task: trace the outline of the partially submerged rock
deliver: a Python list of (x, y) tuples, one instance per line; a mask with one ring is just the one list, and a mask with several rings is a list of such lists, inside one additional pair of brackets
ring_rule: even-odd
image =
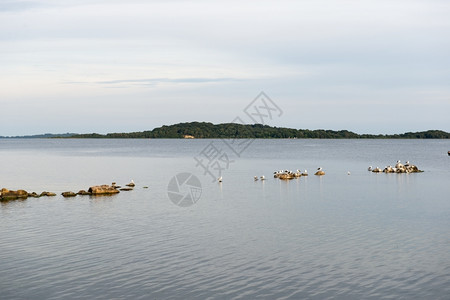
[(117, 187), (107, 185), (103, 185), (99, 186), (93, 186), (89, 188), (88, 192), (93, 195), (104, 195), (120, 193), (118, 192), (120, 191), (115, 188)]
[(326, 174), (325, 173), (325, 172), (321, 170), (320, 170), (318, 171), (313, 175), (321, 176)]
[(51, 197), (56, 196), (56, 194), (52, 192), (47, 192), (45, 191), (41, 193), (40, 196), (40, 197), (45, 196)]
[(286, 174), (281, 174), (277, 177), (280, 179), (285, 180), (289, 180), (294, 178), (294, 174), (290, 173), (284, 173)]
[(133, 180), (131, 180), (131, 182), (127, 184), (126, 185), (126, 186), (131, 187), (135, 187), (135, 184)]
[(5, 188), (2, 188), (0, 192), (0, 200), (5, 201), (20, 199), (26, 199), (28, 196), (28, 192), (27, 192), (24, 190), (16, 190), (18, 191), (9, 190)]
[(81, 190), (76, 194), (81, 195), (91, 195), (91, 193), (84, 190)]
[(378, 167), (376, 167), (376, 168), (372, 170), (372, 172), (376, 173), (380, 173), (383, 171)]
[(75, 197), (77, 194), (73, 192), (69, 191), (65, 192), (63, 192), (62, 195), (64, 197)]
[(131, 191), (134, 189), (130, 187), (125, 187), (127, 188), (120, 188), (120, 191)]

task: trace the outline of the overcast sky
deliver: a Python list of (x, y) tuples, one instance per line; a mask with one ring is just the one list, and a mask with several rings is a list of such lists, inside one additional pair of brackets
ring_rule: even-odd
[(450, 0), (372, 0), (224, 1), (53, 0), (0, 0), (0, 135), (75, 132), (123, 132), (149, 130), (162, 125), (189, 121), (230, 122), (263, 90), (285, 113), (268, 124), (276, 126), (315, 129), (346, 129), (361, 133), (396, 133), (433, 129), (450, 130)]

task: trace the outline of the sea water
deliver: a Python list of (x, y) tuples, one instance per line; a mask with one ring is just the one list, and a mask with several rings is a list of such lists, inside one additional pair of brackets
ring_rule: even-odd
[[(252, 140), (246, 141), (141, 139), (137, 140), (77, 139), (2, 139), (0, 143), (0, 188), (56, 192), (59, 196), (0, 202), (0, 299), (449, 299), (450, 291), (450, 174), (449, 140)], [(171, 200), (169, 183), (180, 173), (188, 173), (198, 179), (196, 199), (182, 208)], [(63, 198), (60, 192), (87, 189), (93, 185), (117, 183), (123, 185), (133, 180), (136, 184), (135, 190), (104, 197), (82, 196)], [(366, 171), (369, 165), (382, 168), (398, 161), (409, 161), (425, 172), (410, 174), (377, 174)], [(280, 170), (308, 170), (309, 176), (286, 181), (273, 178), (273, 171)], [(321, 166), (327, 175), (319, 177), (312, 174)], [(238, 152), (232, 145), (245, 145)], [(190, 192), (180, 187), (179, 194)], [(216, 182), (219, 175), (223, 177), (222, 183)], [(266, 180), (253, 180), (264, 175)]]

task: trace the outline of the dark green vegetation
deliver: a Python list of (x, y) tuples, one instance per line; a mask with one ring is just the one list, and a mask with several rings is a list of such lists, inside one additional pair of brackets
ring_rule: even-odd
[(357, 139), (361, 138), (382, 139), (450, 139), (450, 133), (438, 130), (431, 130), (423, 132), (409, 132), (401, 134), (385, 135), (358, 134), (345, 130), (336, 131), (330, 130), (318, 130), (296, 129), (273, 127), (259, 124), (247, 125), (237, 124), (233, 123), (215, 124), (204, 122), (191, 122), (189, 123), (181, 123), (173, 125), (160, 127), (149, 131), (126, 133), (111, 133), (104, 135), (94, 133), (92, 134), (84, 134), (69, 136), (72, 138), (182, 138), (186, 135), (194, 136), (196, 138), (309, 138), (332, 139)]
[(20, 136), (14, 136), (8, 137), (0, 136), (0, 138), (55, 138), (70, 137), (78, 134), (74, 133), (70, 133), (58, 134), (53, 134), (47, 133), (45, 134), (36, 135)]

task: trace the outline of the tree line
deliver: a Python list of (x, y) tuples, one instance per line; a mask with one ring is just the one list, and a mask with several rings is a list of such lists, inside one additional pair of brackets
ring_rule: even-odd
[(318, 129), (320, 130), (296, 129), (275, 127), (259, 124), (250, 124), (248, 125), (232, 123), (215, 124), (206, 122), (190, 122), (171, 125), (166, 125), (148, 131), (124, 133), (117, 133), (99, 134), (95, 133), (89, 134), (74, 134), (68, 138), (184, 138), (187, 136), (192, 136), (196, 138), (209, 138), (213, 139), (230, 138), (257, 138), (264, 139), (295, 138), (338, 139), (450, 139), (450, 133), (439, 130), (431, 130), (420, 132), (409, 132), (401, 134), (383, 135), (363, 134), (359, 134), (346, 130), (338, 130), (340, 131)]

